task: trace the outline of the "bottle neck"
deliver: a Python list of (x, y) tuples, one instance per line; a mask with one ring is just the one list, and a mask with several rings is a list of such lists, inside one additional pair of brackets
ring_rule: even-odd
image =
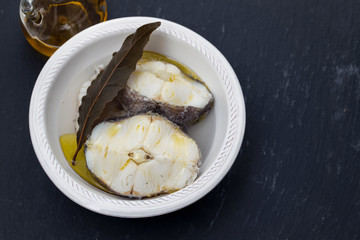
[(41, 15), (37, 9), (35, 9), (32, 3), (32, 0), (21, 0), (20, 5), (21, 12), (25, 15), (27, 19), (36, 23), (38, 23), (37, 24), (41, 22)]

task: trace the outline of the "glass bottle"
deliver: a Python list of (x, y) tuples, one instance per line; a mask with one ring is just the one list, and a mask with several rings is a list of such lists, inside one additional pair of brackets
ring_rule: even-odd
[(47, 56), (51, 56), (59, 47), (70, 38), (79, 32), (90, 26), (100, 22), (106, 21), (107, 17), (107, 8), (105, 0), (30, 0), (21, 0), (20, 5), (20, 12), (21, 26), (25, 36), (31, 46), (41, 53)]

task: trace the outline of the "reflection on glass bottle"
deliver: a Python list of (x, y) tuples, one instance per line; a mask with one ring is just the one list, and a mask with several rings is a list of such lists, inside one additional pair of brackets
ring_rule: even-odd
[(65, 0), (21, 0), (20, 7), (20, 12), (21, 26), (27, 40), (35, 49), (46, 56), (50, 56), (65, 42), (74, 35), (88, 27), (97, 23), (105, 21), (107, 18), (107, 9), (105, 0), (77, 0), (73, 1)]

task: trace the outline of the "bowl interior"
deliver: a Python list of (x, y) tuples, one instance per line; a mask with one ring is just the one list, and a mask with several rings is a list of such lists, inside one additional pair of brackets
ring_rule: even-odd
[[(75, 173), (68, 164), (62, 152), (59, 140), (60, 136), (67, 133), (75, 133), (74, 124), (77, 110), (77, 98), (79, 90), (84, 82), (90, 78), (95, 72), (95, 68), (100, 64), (106, 65), (110, 61), (112, 53), (118, 50), (121, 46), (126, 36), (132, 33), (134, 30), (125, 30), (120, 33), (119, 32), (102, 37), (83, 45), (82, 48), (77, 50), (59, 70), (51, 87), (47, 96), (45, 112), (45, 119), (47, 138), (50, 146), (56, 159), (65, 171), (84, 186), (101, 195), (106, 195), (107, 197), (122, 198), (120, 197), (108, 194), (92, 186)], [(191, 45), (187, 43), (162, 32), (156, 31), (151, 35), (150, 40), (145, 49), (165, 55), (187, 66), (196, 72), (209, 88), (215, 99), (215, 106), (204, 120), (188, 129), (188, 134), (195, 139), (201, 150), (203, 158), (200, 170), (200, 176), (209, 169), (216, 158), (223, 144), (229, 118), (228, 113), (228, 104), (226, 100), (223, 82), (219, 81), (219, 77), (211, 63)]]

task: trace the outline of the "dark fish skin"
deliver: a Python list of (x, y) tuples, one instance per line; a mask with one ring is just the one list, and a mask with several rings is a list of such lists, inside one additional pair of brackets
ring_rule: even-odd
[(155, 112), (165, 117), (182, 128), (185, 128), (195, 123), (210, 110), (214, 103), (213, 98), (209, 101), (209, 102), (204, 108), (200, 108), (189, 106), (175, 106), (170, 104), (164, 103), (158, 103), (158, 106)]
[(157, 106), (156, 102), (147, 97), (141, 95), (134, 90), (126, 86), (118, 95), (118, 99), (122, 105), (124, 109), (130, 113), (130, 115), (136, 115), (136, 114), (149, 112), (154, 110)]
[(189, 106), (177, 106), (161, 102), (155, 101), (147, 97), (141, 95), (134, 90), (126, 86), (121, 92), (118, 96), (121, 103), (124, 109), (132, 115), (151, 112), (158, 114), (165, 117), (172, 122), (176, 124), (182, 128), (185, 128), (193, 124), (199, 120), (205, 114), (211, 109), (214, 104), (214, 99), (212, 98), (209, 102), (204, 108), (200, 108)]

